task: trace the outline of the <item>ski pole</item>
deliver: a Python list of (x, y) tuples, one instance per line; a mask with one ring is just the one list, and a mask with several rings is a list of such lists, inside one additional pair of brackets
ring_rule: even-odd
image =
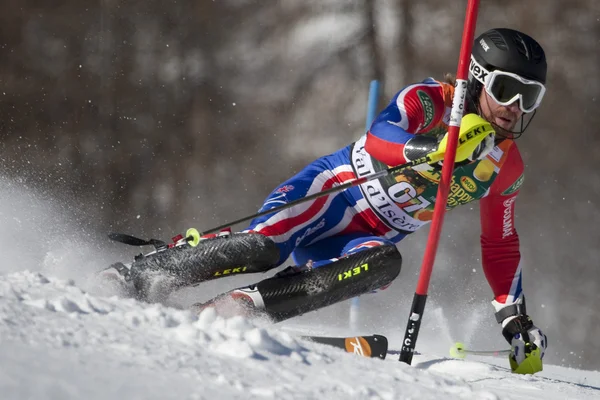
[(464, 359), (467, 355), (490, 356), (495, 356), (508, 355), (511, 351), (510, 349), (494, 350), (475, 350), (467, 349), (465, 345), (460, 342), (456, 342), (450, 349), (450, 356), (454, 358)]
[(412, 359), (418, 337), (426, 302), (429, 284), (440, 236), (453, 174), (455, 157), (457, 149), (460, 126), (462, 119), (467, 91), (467, 82), (469, 61), (473, 43), (479, 0), (468, 0), (467, 8), (464, 23), (460, 53), (448, 132), (447, 154), (448, 162), (444, 162), (436, 198), (431, 226), (417, 285), (411, 307), (402, 345), (399, 361), (411, 364)]
[[(388, 168), (363, 177), (357, 178), (332, 188), (309, 195), (279, 206), (232, 221), (201, 232), (192, 228), (187, 232), (194, 231), (193, 235), (189, 233), (181, 239), (191, 242), (197, 241), (201, 235), (218, 232), (224, 229), (243, 222), (249, 221), (262, 216), (276, 213), (281, 211), (318, 198), (342, 191), (369, 181), (377, 179), (390, 175), (396, 174), (409, 167), (420, 165), (426, 163), (434, 163), (443, 160), (443, 153), (441, 156), (437, 153), (432, 153), (404, 164)], [(120, 233), (111, 233), (107, 236), (112, 240), (134, 246), (152, 245), (162, 247), (168, 246), (162, 241), (154, 239), (147, 240)]]
[(354, 179), (342, 184), (320, 192), (300, 198), (285, 204), (232, 221), (204, 231), (200, 234), (205, 234), (214, 233), (237, 224), (255, 219), (259, 217), (275, 213), (321, 197), (340, 192), (349, 188), (360, 185), (364, 183), (390, 175), (396, 174), (407, 168), (427, 163), (434, 163), (442, 160), (442, 158), (435, 157), (428, 155), (404, 164), (392, 167), (358, 178)]

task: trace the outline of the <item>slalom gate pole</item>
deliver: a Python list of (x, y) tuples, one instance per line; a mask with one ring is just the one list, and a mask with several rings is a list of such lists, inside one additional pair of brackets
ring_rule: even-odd
[[(380, 86), (378, 80), (372, 80), (370, 83), (369, 89), (367, 109), (366, 117), (365, 132), (368, 132), (375, 117), (377, 112), (379, 100), (379, 92)], [(349, 313), (349, 322), (351, 330), (356, 330), (358, 321), (359, 297), (354, 297), (351, 301)]]
[(455, 87), (450, 119), (446, 152), (442, 169), (442, 176), (438, 188), (433, 217), (423, 261), (401, 349), (399, 361), (411, 364), (425, 307), (429, 283), (437, 250), (454, 168), (460, 125), (464, 110), (467, 85), (468, 69), (473, 42), (477, 16), (479, 0), (468, 0), (467, 8), (464, 23)]
[(368, 99), (367, 115), (366, 117), (365, 132), (369, 131), (372, 123), (375, 118), (377, 112), (379, 101), (379, 97), (380, 85), (378, 80), (372, 80), (370, 83)]

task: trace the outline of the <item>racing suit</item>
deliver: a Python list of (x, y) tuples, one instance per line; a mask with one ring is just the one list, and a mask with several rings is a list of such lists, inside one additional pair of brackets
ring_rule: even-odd
[[(271, 238), (280, 250), (280, 265), (291, 255), (299, 266), (311, 262), (312, 267), (321, 267), (345, 255), (383, 244), (397, 243), (429, 222), (432, 218), (441, 172), (439, 168), (425, 164), (420, 166), (404, 169), (401, 173), (376, 180), (272, 214), (255, 219), (246, 230), (261, 233)], [(359, 140), (329, 155), (317, 159), (297, 174), (277, 187), (266, 199), (260, 212), (381, 170), (406, 163), (403, 153), (405, 143), (416, 135), (440, 136), (447, 132), (454, 89), (454, 85), (429, 78), (421, 82), (405, 87), (394, 96), (389, 104), (375, 119), (370, 128)], [(521, 293), (521, 276), (519, 240), (514, 224), (514, 210), (516, 197), (523, 180), (523, 162), (515, 142), (504, 138), (484, 159), (456, 167), (453, 174), (447, 206), (447, 210), (475, 201), (480, 200), (481, 242), (483, 270), (498, 303), (513, 303)]]

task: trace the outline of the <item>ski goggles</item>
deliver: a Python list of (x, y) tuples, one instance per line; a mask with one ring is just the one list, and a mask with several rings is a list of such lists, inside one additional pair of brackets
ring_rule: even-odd
[(495, 70), (490, 72), (483, 68), (472, 56), (469, 71), (476, 79), (484, 85), (485, 90), (496, 103), (503, 106), (507, 106), (518, 100), (520, 109), (525, 113), (529, 113), (533, 111), (540, 105), (546, 90), (545, 86), (541, 82), (526, 79), (516, 74), (499, 70)]

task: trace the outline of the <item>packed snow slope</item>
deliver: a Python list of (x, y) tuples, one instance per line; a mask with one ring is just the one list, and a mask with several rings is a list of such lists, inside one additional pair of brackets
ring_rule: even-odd
[[(105, 233), (100, 241), (91, 233), (97, 222), (82, 212), (73, 214), (78, 201), (58, 201), (23, 184), (0, 178), (0, 243), (4, 244), (0, 253), (0, 400), (143, 399), (452, 399), (583, 399), (600, 398), (600, 373), (547, 365), (544, 371), (534, 376), (519, 376), (509, 373), (507, 359), (475, 357), (454, 361), (446, 356), (452, 339), (450, 321), (456, 325), (463, 340), (479, 341), (486, 346), (498, 346), (490, 342), (492, 335), (475, 328), (480, 312), (489, 318), (489, 310), (468, 309), (471, 318), (454, 315), (448, 306), (437, 308), (430, 302), (424, 324), (435, 325), (436, 330), (422, 330), (417, 349), (426, 355), (414, 357), (412, 367), (397, 361), (397, 355), (391, 355), (385, 360), (363, 358), (301, 339), (296, 333), (300, 331), (322, 334), (349, 334), (346, 329), (339, 330), (331, 317), (337, 306), (308, 315), (284, 325), (266, 326), (239, 318), (224, 320), (207, 311), (197, 317), (184, 310), (111, 297), (110, 291), (93, 290), (88, 279), (93, 273), (115, 261), (128, 259), (120, 247), (107, 247)], [(235, 286), (234, 282), (211, 282), (200, 288), (204, 299)], [(202, 300), (193, 293), (182, 292), (179, 300)], [(391, 349), (398, 349), (401, 338), (388, 335)], [(370, 329), (352, 334), (388, 333)], [(498, 337), (497, 327), (493, 325), (493, 337), (505, 345)], [(386, 318), (390, 311), (374, 308)]]
[(37, 272), (20, 271), (0, 275), (0, 391), (2, 399), (189, 399), (525, 399), (585, 399), (600, 398), (600, 373), (546, 365), (545, 371), (534, 376), (517, 376), (508, 371), (506, 360), (492, 357), (454, 360), (443, 354), (416, 355), (411, 366), (397, 361), (397, 355), (391, 355), (385, 360), (365, 358), (304, 340), (278, 326), (260, 326), (241, 317), (223, 320), (208, 309), (198, 317), (187, 311), (112, 297), (94, 297), (78, 287), (74, 281), (63, 280)]

